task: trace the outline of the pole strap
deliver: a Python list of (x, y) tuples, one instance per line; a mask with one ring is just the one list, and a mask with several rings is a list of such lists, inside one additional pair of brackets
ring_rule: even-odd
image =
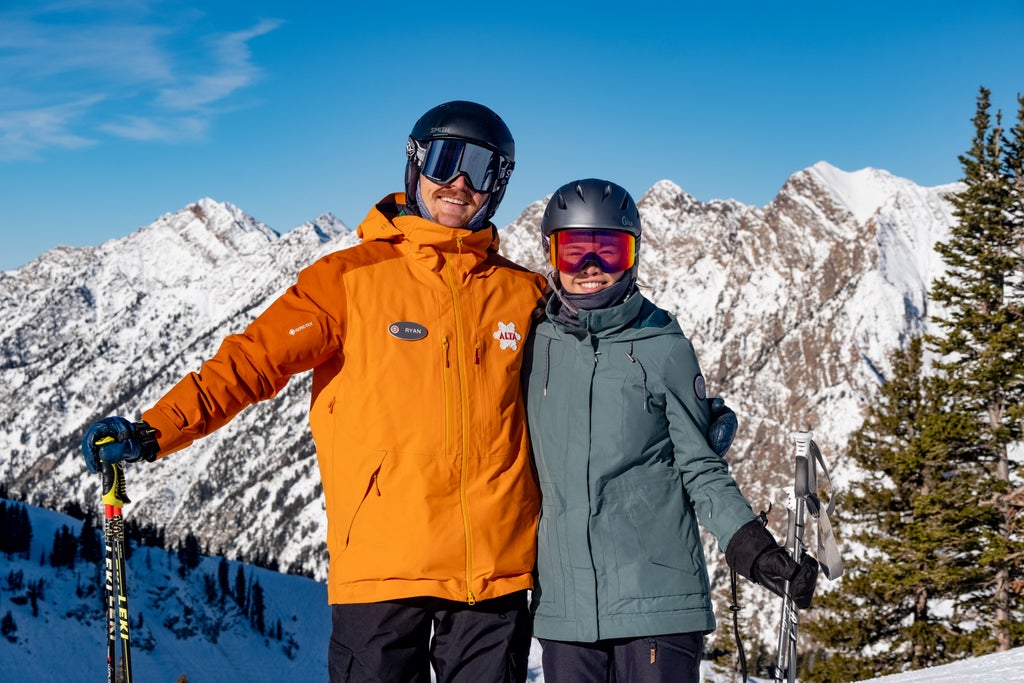
[(828, 580), (834, 580), (842, 576), (844, 570), (840, 550), (830, 518), (835, 512), (836, 499), (834, 495), (834, 490), (828, 468), (817, 445), (812, 439), (810, 443), (810, 452), (820, 466), (822, 470), (829, 494), (828, 502), (824, 507), (818, 506), (812, 506), (810, 512), (817, 521), (817, 558)]

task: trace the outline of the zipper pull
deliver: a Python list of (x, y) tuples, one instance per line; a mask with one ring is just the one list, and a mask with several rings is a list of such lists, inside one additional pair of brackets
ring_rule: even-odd
[(650, 651), (650, 664), (655, 664), (657, 656), (657, 641), (654, 639), (649, 639)]
[(477, 342), (475, 348), (475, 364), (478, 365), (480, 364), (480, 358), (481, 346), (480, 342)]
[(448, 368), (450, 367), (449, 354), (449, 341), (447, 337), (442, 337), (442, 346), (444, 355), (445, 367)]
[(476, 600), (475, 596), (472, 591), (473, 590), (469, 590), (467, 596), (467, 601), (470, 606), (474, 605), (476, 604)]

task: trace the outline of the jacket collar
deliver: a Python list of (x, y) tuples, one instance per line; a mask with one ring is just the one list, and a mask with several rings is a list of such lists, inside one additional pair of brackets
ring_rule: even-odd
[(571, 326), (555, 318), (558, 310), (564, 303), (556, 296), (552, 295), (548, 300), (546, 309), (547, 317), (557, 330), (581, 339), (590, 336), (601, 338), (619, 337), (623, 339), (639, 339), (667, 333), (682, 333), (677, 320), (651, 303), (639, 292), (635, 292), (623, 302), (617, 305), (602, 309), (578, 310), (579, 326)]
[(497, 232), (492, 223), (478, 231), (447, 227), (415, 215), (401, 215), (400, 207), (404, 207), (405, 197), (403, 193), (395, 193), (386, 197), (373, 207), (358, 228), (357, 233), (363, 242), (378, 241), (392, 242), (406, 256), (438, 273), (448, 262), (461, 272), (472, 271), (485, 261), (490, 254), (497, 252), (499, 243)]

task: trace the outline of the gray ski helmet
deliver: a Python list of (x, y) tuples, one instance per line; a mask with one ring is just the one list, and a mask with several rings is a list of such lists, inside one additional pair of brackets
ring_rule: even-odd
[(541, 229), (545, 251), (548, 247), (548, 241), (551, 234), (560, 230), (576, 228), (607, 229), (628, 232), (636, 238), (636, 248), (639, 252), (642, 228), (639, 212), (633, 199), (623, 187), (609, 181), (591, 178), (573, 181), (562, 186), (552, 195), (541, 220)]
[(504, 195), (508, 180), (514, 167), (515, 145), (511, 132), (500, 116), (486, 106), (474, 102), (457, 100), (438, 105), (421, 116), (414, 125), (406, 145), (407, 161), (405, 176), (405, 184), (408, 209), (418, 213), (414, 199), (419, 181), (420, 169), (417, 160), (418, 149), (430, 141), (444, 139), (462, 140), (478, 145), (498, 154), (502, 160), (501, 171), (494, 184), (485, 218), (489, 220), (496, 211)]

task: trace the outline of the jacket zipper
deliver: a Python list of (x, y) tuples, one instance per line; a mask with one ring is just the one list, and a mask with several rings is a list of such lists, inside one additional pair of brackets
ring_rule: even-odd
[(450, 368), (450, 339), (445, 335), (441, 340), (442, 346), (444, 366), (445, 370), (442, 372), (443, 378), (443, 392), (445, 423), (445, 433), (444, 452), (447, 453), (451, 451), (453, 440), (453, 433), (454, 429), (452, 415), (452, 382), (449, 370)]
[(467, 491), (468, 472), (469, 402), (467, 394), (467, 372), (465, 363), (464, 332), (462, 328), (461, 305), (455, 280), (455, 274), (449, 264), (445, 264), (447, 274), (446, 278), (452, 297), (455, 319), (455, 332), (456, 354), (459, 376), (459, 398), (461, 405), (461, 442), (462, 452), (460, 482), (460, 499), (465, 533), (467, 601), (470, 606), (477, 602), (472, 590), (472, 568), (473, 546)]

